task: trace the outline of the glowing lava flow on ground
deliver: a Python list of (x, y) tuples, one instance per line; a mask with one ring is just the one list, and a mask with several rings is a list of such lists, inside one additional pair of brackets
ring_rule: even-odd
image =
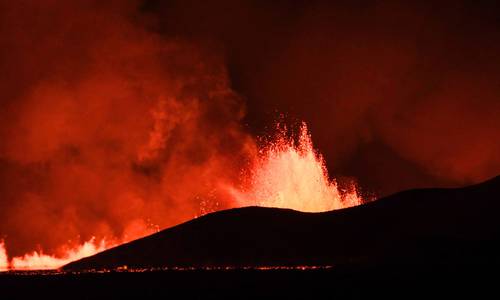
[(0, 243), (0, 271), (13, 270), (46, 270), (58, 268), (68, 263), (97, 253), (106, 250), (114, 245), (106, 244), (104, 240), (100, 242), (96, 242), (94, 238), (79, 246), (66, 250), (63, 256), (59, 257), (45, 254), (41, 251), (40, 252), (34, 251), (19, 257), (14, 257), (9, 261), (6, 252), (4, 242)]
[(0, 241), (0, 272), (3, 271), (7, 270), (9, 265), (8, 262), (8, 258), (6, 253), (5, 246), (3, 241)]
[[(361, 204), (362, 200), (358, 194), (354, 183), (344, 191), (340, 190), (335, 180), (330, 180), (322, 156), (315, 151), (306, 124), (302, 123), (297, 143), (289, 136), (286, 129), (278, 129), (278, 134), (274, 139), (259, 151), (259, 157), (255, 159), (254, 164), (246, 171), (245, 186), (240, 188), (228, 187), (229, 191), (236, 201), (236, 206), (246, 206), (253, 205), (271, 207), (288, 208), (308, 212), (318, 212), (344, 208)], [(15, 257), (9, 260), (6, 251), (4, 242), (0, 242), (0, 271), (11, 270), (39, 270), (56, 269), (72, 261), (101, 252), (120, 243), (109, 244), (92, 239), (79, 246), (68, 249), (63, 256), (59, 257), (35, 251), (20, 257)]]
[(315, 151), (306, 124), (302, 122), (298, 143), (295, 143), (293, 137), (288, 136), (286, 128), (278, 130), (278, 135), (268, 146), (261, 149), (260, 156), (251, 172), (249, 187), (242, 192), (237, 190), (232, 190), (233, 195), (241, 206), (250, 205), (269, 207), (288, 208), (308, 212), (320, 212), (344, 208), (361, 204), (362, 200), (357, 191), (353, 182), (345, 191), (340, 191), (337, 183), (330, 179), (322, 156)]

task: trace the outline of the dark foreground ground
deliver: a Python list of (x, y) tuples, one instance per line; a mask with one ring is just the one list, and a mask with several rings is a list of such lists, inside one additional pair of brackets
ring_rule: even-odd
[(129, 272), (45, 274), (11, 273), (0, 274), (0, 299), (107, 299), (132, 298), (175, 299), (179, 298), (214, 299), (226, 298), (230, 299), (293, 298), (307, 299), (326, 298), (332, 299), (351, 298), (375, 299), (382, 298), (402, 299), (415, 298), (422, 299), (435, 298), (450, 299), (457, 298), (480, 299), (498, 299), (500, 291), (498, 263), (491, 264), (419, 265), (408, 264), (354, 267), (335, 267), (327, 269), (303, 270), (257, 270), (253, 269), (241, 270), (201, 270)]

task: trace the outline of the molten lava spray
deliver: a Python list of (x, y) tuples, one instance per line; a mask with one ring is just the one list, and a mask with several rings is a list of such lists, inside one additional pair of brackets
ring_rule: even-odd
[(250, 172), (249, 187), (243, 191), (232, 191), (240, 205), (246, 205), (251, 204), (261, 206), (287, 208), (308, 212), (321, 212), (353, 206), (361, 203), (361, 198), (357, 193), (354, 183), (344, 191), (340, 191), (335, 180), (330, 180), (322, 156), (314, 150), (311, 138), (305, 123), (302, 123), (297, 145), (292, 137), (288, 135), (286, 128), (279, 128), (275, 139), (262, 149), (254, 167)]

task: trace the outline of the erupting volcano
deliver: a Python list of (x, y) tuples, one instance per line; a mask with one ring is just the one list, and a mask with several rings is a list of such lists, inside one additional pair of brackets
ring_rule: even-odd
[[(93, 278), (128, 278), (133, 284), (119, 283), (120, 288), (151, 279), (183, 289), (176, 280), (190, 282), (197, 276), (200, 287), (221, 284), (225, 290), (240, 276), (255, 276), (256, 281), (239, 281), (254, 287), (262, 283), (289, 288), (301, 285), (284, 281), (287, 276), (320, 276), (333, 291), (348, 281), (357, 289), (359, 275), (371, 274), (365, 282), (392, 273), (391, 283), (408, 277), (411, 264), (427, 275), (445, 265), (454, 269), (440, 278), (468, 266), (491, 266), (500, 261), (500, 118), (500, 5), (494, 1), (447, 1), (436, 3), (384, 1), (132, 0), (15, 0), (0, 0), (0, 253), (0, 295), (4, 296), (3, 281), (24, 286), (20, 278), (39, 279), (43, 274), (76, 281), (76, 287)], [(310, 277), (295, 282), (319, 283)], [(396, 265), (398, 273), (386, 268)]]
[[(356, 187), (353, 182), (342, 192), (334, 180), (330, 180), (322, 156), (314, 149), (310, 134), (305, 123), (302, 123), (297, 137), (287, 131), (286, 127), (277, 126), (277, 132), (262, 147), (257, 158), (250, 165), (248, 170), (242, 170), (241, 187), (225, 187), (234, 199), (233, 207), (242, 207), (255, 205), (267, 207), (286, 208), (307, 212), (322, 212), (354, 206), (362, 203), (361, 197), (357, 194)], [(80, 246), (72, 247), (65, 245), (61, 247), (63, 253), (59, 256), (44, 254), (42, 250), (29, 253), (19, 257), (7, 258), (4, 243), (0, 244), (0, 270), (30, 270), (53, 269), (58, 268), (72, 261), (86, 257), (128, 241), (114, 242), (97, 241), (93, 238)], [(212, 212), (201, 207), (204, 213)], [(205, 201), (201, 205), (207, 205)]]

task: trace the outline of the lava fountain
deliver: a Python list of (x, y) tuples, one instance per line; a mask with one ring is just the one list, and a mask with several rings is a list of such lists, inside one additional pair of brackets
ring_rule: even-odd
[(344, 208), (361, 204), (362, 200), (357, 191), (355, 184), (351, 183), (345, 190), (341, 190), (335, 180), (330, 181), (323, 157), (314, 149), (311, 137), (308, 131), (307, 125), (303, 122), (299, 132), (298, 143), (295, 142), (293, 136), (289, 135), (286, 127), (281, 128), (278, 124), (277, 136), (269, 143), (259, 151), (259, 157), (250, 173), (248, 187), (243, 189), (243, 191), (233, 190), (232, 193), (240, 206), (253, 205), (268, 207), (288, 208), (306, 212), (320, 212)]

